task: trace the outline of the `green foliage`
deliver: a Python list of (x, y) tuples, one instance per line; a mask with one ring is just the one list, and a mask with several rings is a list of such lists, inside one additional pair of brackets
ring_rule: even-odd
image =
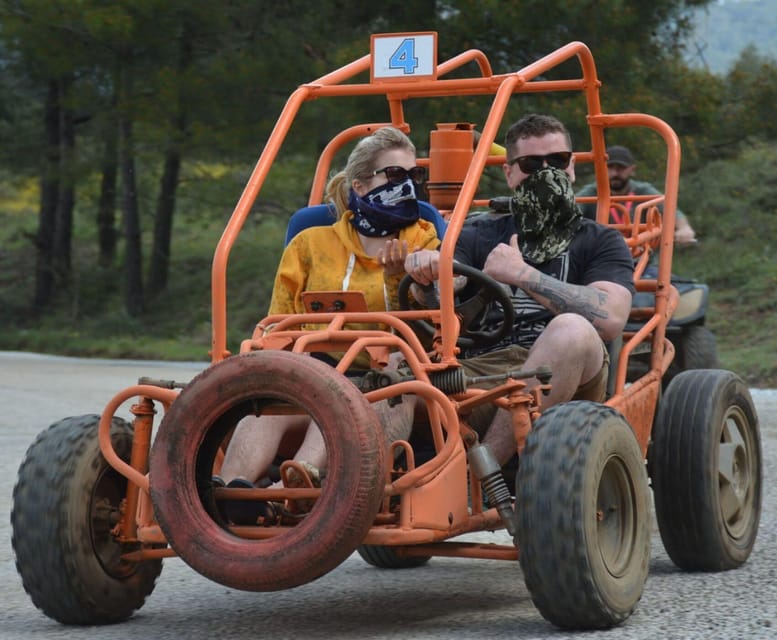
[(711, 307), (707, 323), (717, 337), (722, 364), (765, 386), (777, 384), (777, 363), (773, 356), (777, 349), (777, 299), (774, 294), (777, 278), (777, 153), (773, 145), (761, 144), (747, 148), (736, 159), (712, 161), (697, 173), (686, 177), (681, 186), (680, 205), (688, 214), (700, 240), (698, 247), (675, 251), (674, 272), (709, 284), (711, 293)]
[[(145, 316), (138, 318), (129, 317), (123, 309), (121, 286), (121, 255), (113, 268), (98, 268), (93, 225), (80, 217), (76, 222), (76, 231), (81, 239), (74, 254), (74, 282), (71, 292), (60, 300), (52, 312), (40, 317), (30, 317), (28, 311), (35, 261), (30, 239), (9, 223), (19, 215), (0, 207), (0, 300), (4, 312), (0, 318), (0, 348), (75, 355), (166, 359), (205, 360), (210, 346), (210, 284), (212, 255), (229, 212), (213, 215), (207, 204), (229, 188), (216, 180), (209, 183), (197, 183), (197, 193), (203, 196), (198, 203), (194, 192), (185, 198), (190, 205), (183, 213), (176, 228), (170, 281), (167, 291), (152, 302)], [(236, 349), (266, 311), (277, 263), (281, 252), (286, 219), (257, 212), (248, 222), (231, 255), (228, 284), (230, 346)], [(227, 184), (234, 182), (233, 175), (225, 173), (222, 177)], [(239, 195), (237, 188), (230, 197), (234, 203)]]
[[(681, 204), (704, 235), (698, 251), (678, 252), (678, 264), (709, 278), (717, 305), (745, 302), (768, 319), (767, 292), (775, 276), (747, 278), (773, 262), (773, 252), (759, 228), (774, 230), (743, 203), (773, 212), (770, 177), (749, 164), (751, 140), (774, 143), (777, 131), (771, 112), (777, 96), (775, 61), (754, 50), (745, 51), (726, 77), (684, 64), (691, 17), (711, 0), (521, 1), (471, 0), (365, 3), (337, 2), (312, 6), (308, 0), (239, 0), (218, 4), (200, 0), (82, 0), (6, 0), (0, 8), (0, 135), (5, 143), (0, 148), (0, 305), (0, 347), (147, 357), (201, 357), (210, 344), (210, 259), (219, 235), (279, 114), (294, 89), (368, 53), (369, 34), (402, 30), (438, 30), (441, 61), (472, 47), (486, 52), (495, 73), (514, 72), (569, 41), (580, 40), (590, 48), (596, 60), (605, 112), (649, 112), (667, 121), (680, 136), (683, 152)], [(388, 120), (390, 114), (384, 99), (314, 101), (304, 105), (233, 252), (229, 277), (230, 347), (246, 336), (267, 305), (287, 214), (306, 203), (315, 159), (334, 134), (353, 124)], [(182, 151), (183, 165), (177, 190), (170, 278), (166, 293), (150, 303), (147, 316), (131, 320), (123, 311), (122, 247), (113, 267), (97, 268), (95, 221), (105, 142), (119, 112), (133, 114), (136, 177), (144, 249), (150, 246), (163, 152), (173, 147)], [(32, 192), (29, 178), (40, 174), (45, 145), (42, 117), (47, 81), (61, 76), (72, 80), (65, 100), (76, 121), (76, 157), (65, 173), (74, 178), (76, 190), (72, 289), (59, 292), (59, 300), (47, 318), (28, 318), (29, 294), (34, 288), (37, 193)], [(430, 103), (416, 101), (405, 105), (405, 119), (413, 124), (412, 137), (423, 155), (432, 125), (482, 113), (476, 124), (484, 123), (491, 99), (469, 96)], [(512, 104), (507, 118), (514, 119), (528, 111), (550, 111), (569, 123), (577, 146), (583, 147), (587, 138), (583, 108), (575, 96), (523, 96)], [(607, 142), (628, 144), (640, 160), (640, 177), (659, 182), (665, 147), (659, 137), (611, 130)], [(728, 261), (716, 261), (705, 253), (752, 241)], [(498, 167), (482, 186), (487, 195), (504, 187)], [(580, 75), (575, 61), (547, 75), (549, 79)], [(741, 351), (727, 342), (729, 325), (716, 325), (729, 358)], [(135, 78), (130, 93), (116, 91), (122, 72)], [(758, 178), (741, 177), (744, 165)], [(767, 367), (752, 375), (767, 380)], [(728, 186), (726, 170), (739, 178)]]
[[(25, 350), (74, 355), (182, 360), (205, 360), (210, 346), (210, 274), (212, 254), (231, 208), (223, 205), (236, 202), (246, 171), (231, 171), (223, 167), (186, 167), (185, 205), (176, 226), (170, 284), (166, 293), (154, 301), (144, 318), (131, 318), (121, 309), (120, 266), (103, 270), (96, 268), (91, 226), (81, 219), (77, 228), (83, 239), (74, 258), (78, 275), (75, 293), (44, 318), (28, 318), (24, 296), (29, 292), (34, 259), (29, 239), (19, 229), (20, 220), (33, 209), (35, 194), (24, 181), (5, 187), (0, 200), (0, 300), (4, 312), (0, 319), (0, 349)], [(680, 205), (688, 214), (700, 238), (699, 246), (675, 251), (674, 273), (708, 283), (712, 294), (707, 323), (717, 337), (721, 365), (744, 376), (752, 386), (777, 386), (777, 363), (772, 356), (777, 350), (777, 300), (773, 294), (777, 281), (777, 153), (771, 145), (752, 146), (736, 158), (711, 161), (703, 170), (685, 177), (681, 186)], [(228, 347), (235, 351), (267, 310), (277, 263), (281, 252), (286, 219), (299, 195), (296, 175), (301, 166), (293, 157), (277, 169), (275, 187), (278, 207), (286, 206), (285, 216), (268, 206), (257, 207), (232, 251), (228, 273)], [(7, 205), (16, 202), (14, 211)]]
[(774, 106), (777, 101), (777, 59), (764, 57), (756, 53), (755, 49), (751, 47), (744, 50), (726, 77), (728, 87), (724, 97), (721, 112), (722, 117), (721, 127), (726, 137), (738, 141), (750, 138), (774, 140), (777, 136), (777, 123), (773, 116)]

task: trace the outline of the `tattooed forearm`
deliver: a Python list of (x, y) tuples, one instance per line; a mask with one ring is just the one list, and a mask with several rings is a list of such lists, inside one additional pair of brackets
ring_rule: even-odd
[(522, 287), (533, 297), (557, 314), (564, 313), (575, 313), (581, 315), (593, 323), (597, 320), (606, 320), (609, 316), (606, 306), (609, 297), (606, 292), (588, 287), (568, 284), (541, 273), (538, 282), (528, 282)]

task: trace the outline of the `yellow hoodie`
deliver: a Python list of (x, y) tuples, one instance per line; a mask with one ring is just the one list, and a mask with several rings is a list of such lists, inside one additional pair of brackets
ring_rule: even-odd
[[(284, 251), (276, 274), (269, 314), (305, 313), (301, 295), (303, 291), (332, 291), (351, 290), (364, 292), (369, 311), (384, 311), (398, 308), (397, 288), (404, 272), (384, 279), (382, 267), (375, 258), (365, 254), (356, 230), (350, 222), (352, 212), (348, 211), (332, 225), (307, 228), (296, 235)], [(415, 223), (401, 230), (399, 234), (399, 241), (406, 240), (410, 251), (422, 249), (436, 249), (440, 243), (433, 225), (424, 219), (420, 219)]]

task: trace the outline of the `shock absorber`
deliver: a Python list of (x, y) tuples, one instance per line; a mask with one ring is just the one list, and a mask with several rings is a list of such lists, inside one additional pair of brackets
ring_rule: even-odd
[(468, 456), (470, 468), (481, 483), (484, 494), (487, 498), (490, 507), (496, 508), (505, 525), (507, 530), (514, 539), (515, 535), (515, 513), (512, 507), (512, 497), (503, 477), (501, 468), (490, 449), (486, 445), (478, 444), (469, 449)]

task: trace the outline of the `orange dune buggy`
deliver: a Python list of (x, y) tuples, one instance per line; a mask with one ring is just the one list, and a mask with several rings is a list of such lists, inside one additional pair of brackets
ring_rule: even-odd
[[(519, 561), (532, 600), (545, 619), (563, 628), (608, 628), (625, 620), (638, 604), (647, 578), (651, 537), (650, 480), (661, 537), (673, 562), (687, 570), (726, 570), (748, 560), (761, 516), (761, 456), (757, 417), (746, 385), (735, 374), (720, 370), (687, 371), (677, 376), (661, 396), (661, 379), (675, 353), (664, 332), (678, 296), (669, 279), (680, 160), (679, 142), (667, 123), (646, 114), (608, 114), (601, 112), (595, 63), (587, 46), (575, 41), (517, 71), (495, 75), (484, 53), (472, 49), (438, 64), (435, 33), (373, 35), (369, 54), (298, 88), (288, 100), (216, 248), (212, 269), (212, 364), (189, 383), (144, 379), (113, 396), (100, 416), (71, 417), (54, 424), (34, 441), (20, 467), (12, 512), (13, 542), (18, 570), (35, 606), (64, 624), (106, 624), (130, 617), (152, 591), (164, 557), (178, 556), (202, 575), (231, 588), (259, 591), (286, 589), (309, 582), (337, 567), (356, 550), (372, 566), (399, 569), (424, 565), (433, 555)], [(606, 175), (605, 130), (638, 126), (659, 136), (667, 145), (664, 194), (641, 200), (632, 220), (618, 226), (634, 255), (636, 288), (654, 294), (655, 306), (632, 311), (639, 324), (614, 351), (614, 384), (607, 403), (571, 402), (542, 411), (542, 387), (528, 391), (525, 378), (539, 376), (552, 385), (552, 371), (514, 372), (489, 391), (474, 388), (457, 361), (460, 346), (491, 340), (476, 329), (477, 312), (454, 296), (454, 246), (469, 213), (488, 203), (476, 197), (482, 172), (505, 159), (490, 152), (509, 105), (529, 94), (549, 91), (578, 92), (585, 101), (590, 139), (575, 153), (577, 161), (594, 164), (601, 223), (612, 204)], [(312, 99), (384, 95), (388, 105), (387, 121), (352, 125), (334, 136), (319, 158), (308, 203), (318, 205), (335, 153), (356, 138), (390, 124), (410, 133), (404, 105), (411, 100), (469, 96), (490, 96), (487, 113), (468, 114), (469, 122), (441, 125), (430, 136), (428, 189), (431, 202), (449, 221), (441, 249), (440, 308), (367, 313), (351, 292), (321, 292), (308, 314), (263, 318), (234, 355), (227, 347), (226, 271), (230, 252), (300, 109)], [(306, 413), (319, 425), (327, 448), (327, 474), (322, 486), (239, 490), (212, 486), (229, 439), (238, 421), (246, 415)], [(489, 401), (511, 411), (521, 462), (512, 487), (465, 422), (472, 408)], [(388, 399), (396, 403), (407, 393), (422, 397), (426, 407), (416, 426), (433, 450), (422, 457), (412, 439), (385, 446), (373, 403)], [(239, 498), (291, 504), (313, 500), (311, 510), (258, 519), (254, 525), (232, 526), (221, 517), (218, 503)], [(506, 528), (515, 544), (505, 545), (460, 541), (461, 534)], [(649, 371), (627, 385), (628, 360), (636, 349), (651, 350)], [(481, 300), (498, 300), (500, 288), (478, 271), (465, 272), (481, 285)], [(359, 381), (344, 375), (352, 363), (367, 353), (374, 368)], [(389, 351), (400, 351), (408, 367), (395, 372), (383, 368)], [(651, 252), (661, 248), (657, 278), (642, 277)], [(335, 368), (307, 355), (312, 352), (345, 353)], [(122, 404), (134, 398), (132, 425), (114, 415)], [(576, 59), (580, 77), (554, 79)], [(385, 330), (354, 329), (358, 323), (380, 323)], [(483, 122), (478, 143), (470, 123)]]

